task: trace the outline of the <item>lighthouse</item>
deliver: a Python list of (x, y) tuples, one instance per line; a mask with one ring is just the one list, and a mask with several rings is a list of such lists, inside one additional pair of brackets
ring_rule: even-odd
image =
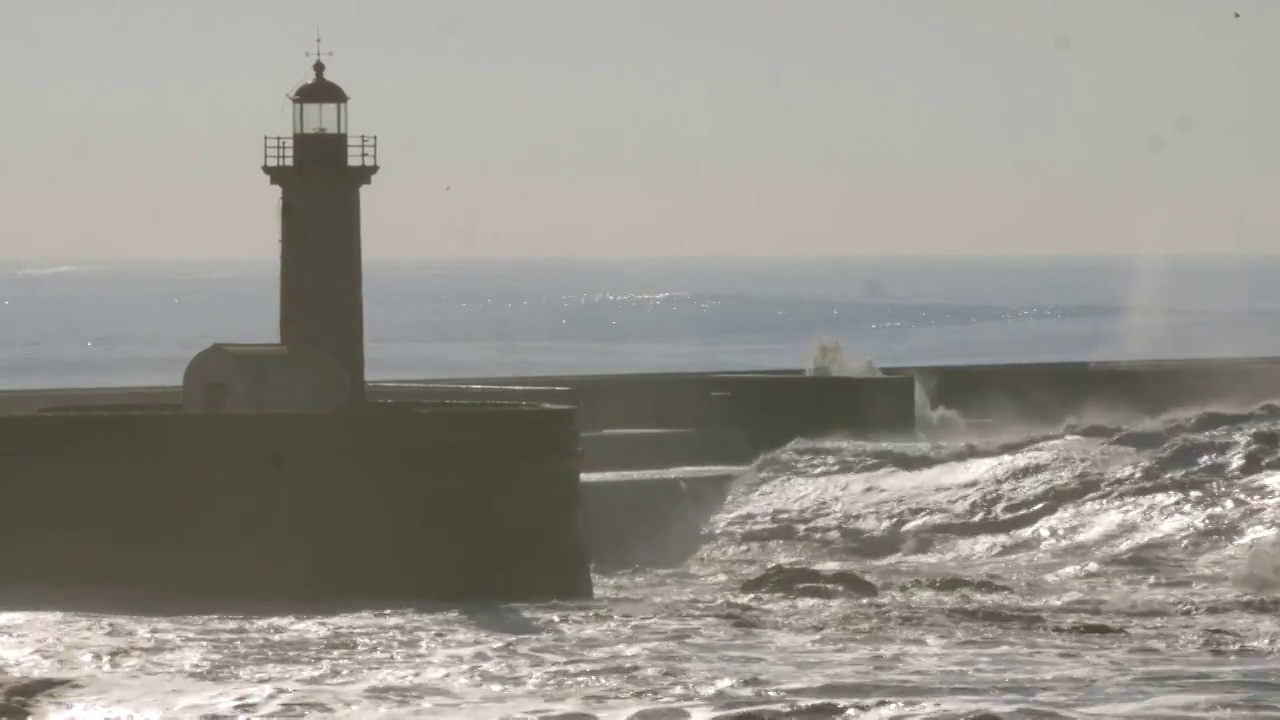
[(312, 77), (289, 96), (292, 104), (292, 135), (264, 137), (263, 171), (281, 191), (279, 334), (281, 345), (292, 351), (324, 354), (341, 368), (346, 377), (346, 406), (359, 406), (365, 398), (360, 191), (378, 171), (376, 137), (348, 134), (348, 94), (327, 76), (318, 41)]

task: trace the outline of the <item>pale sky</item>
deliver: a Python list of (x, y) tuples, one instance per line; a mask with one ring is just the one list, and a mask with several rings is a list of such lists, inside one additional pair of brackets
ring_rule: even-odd
[(275, 256), (278, 192), (260, 171), (263, 135), (290, 132), (283, 96), (307, 75), (316, 24), (332, 52), (328, 75), (348, 91), (352, 132), (378, 135), (382, 170), (363, 194), (366, 256), (595, 256), (1271, 252), (1280, 247), (1280, 3), (1273, 0), (281, 0), (0, 0), (0, 258)]

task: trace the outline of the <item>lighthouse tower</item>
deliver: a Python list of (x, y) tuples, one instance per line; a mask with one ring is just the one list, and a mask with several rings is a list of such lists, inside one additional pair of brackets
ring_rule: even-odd
[(378, 170), (376, 137), (348, 135), (348, 96), (340, 86), (327, 78), (318, 43), (313, 77), (292, 93), (292, 137), (265, 137), (263, 170), (273, 185), (281, 187), (280, 340), (283, 346), (301, 351), (319, 351), (337, 363), (349, 377), (349, 406), (362, 404), (365, 392), (360, 191)]

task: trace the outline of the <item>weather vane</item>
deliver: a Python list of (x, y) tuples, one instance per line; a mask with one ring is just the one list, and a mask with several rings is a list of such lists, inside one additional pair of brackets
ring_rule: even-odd
[(317, 50), (313, 53), (309, 51), (304, 54), (308, 57), (314, 57), (318, 59), (325, 56), (332, 57), (334, 53), (331, 51), (327, 52), (322, 52), (321, 45), (322, 42), (319, 30), (317, 25), (316, 32), (316, 36), (315, 41)]

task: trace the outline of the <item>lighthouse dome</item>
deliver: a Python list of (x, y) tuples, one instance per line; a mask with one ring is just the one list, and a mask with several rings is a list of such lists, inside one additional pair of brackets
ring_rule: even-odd
[(337, 84), (325, 78), (325, 64), (318, 59), (313, 66), (315, 73), (314, 78), (301, 86), (296, 90), (292, 98), (295, 103), (346, 103), (349, 98), (343, 89)]

